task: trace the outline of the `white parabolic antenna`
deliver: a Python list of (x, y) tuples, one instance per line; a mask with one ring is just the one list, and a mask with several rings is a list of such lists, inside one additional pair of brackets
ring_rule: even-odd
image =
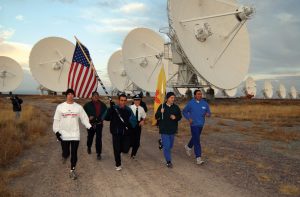
[(292, 99), (296, 99), (297, 97), (297, 91), (295, 87), (293, 85), (290, 89), (290, 96)]
[(162, 37), (158, 34), (150, 29), (144, 28), (137, 28), (128, 33), (128, 34), (124, 40), (122, 47), (123, 62), (124, 64), (125, 70), (130, 80), (139, 87), (146, 91), (152, 92), (156, 92), (157, 79), (162, 65), (164, 65), (166, 75), (168, 75), (167, 65), (168, 65), (167, 60), (163, 59), (164, 47), (164, 41)]
[(69, 41), (63, 38), (57, 37), (48, 37), (41, 40), (35, 44), (31, 51), (29, 59), (29, 64), (31, 72), (34, 78), (43, 86), (53, 91), (57, 92), (61, 92), (66, 91), (68, 83), (68, 75), (72, 60), (73, 54), (75, 49), (75, 45)]
[(279, 87), (278, 92), (277, 90), (278, 97), (282, 99), (286, 98), (286, 89), (284, 85), (282, 84), (280, 84)]
[(121, 92), (126, 90), (132, 83), (128, 78), (123, 63), (122, 50), (118, 50), (112, 54), (108, 62), (108, 68), (107, 66), (109, 78), (112, 84), (116, 88)]
[(248, 77), (246, 80), (244, 90), (245, 94), (248, 95), (256, 96), (256, 84), (253, 78), (252, 77)]
[(270, 81), (266, 81), (264, 82), (264, 86), (263, 93), (264, 97), (269, 99), (272, 98), (273, 94), (273, 87)]
[(223, 90), (223, 94), (228, 97), (234, 97), (237, 93), (237, 88), (233, 88), (235, 89), (225, 90)]
[(222, 0), (190, 0), (188, 2), (181, 0), (168, 0), (170, 30), (171, 38), (175, 46), (179, 48), (179, 52), (186, 63), (192, 66), (197, 74), (202, 77), (211, 84), (221, 89), (232, 89), (237, 87), (243, 80), (248, 71), (250, 60), (250, 52), (249, 37), (245, 23), (253, 13), (255, 9), (243, 6), (238, 7), (235, 0), (224, 1)]
[(14, 60), (11, 58), (4, 56), (0, 56), (0, 92), (10, 92), (16, 89), (21, 83), (23, 79), (23, 72), (22, 68), (19, 63), (18, 63)]

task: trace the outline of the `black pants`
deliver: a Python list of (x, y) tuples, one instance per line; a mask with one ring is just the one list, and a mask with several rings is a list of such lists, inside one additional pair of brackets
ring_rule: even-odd
[(131, 137), (131, 143), (132, 149), (131, 156), (135, 156), (137, 153), (138, 149), (140, 145), (141, 129), (141, 128), (138, 124), (133, 130)]
[(130, 148), (130, 136), (124, 135), (112, 135), (113, 145), (115, 161), (115, 164), (117, 167), (121, 165), (121, 152), (126, 153), (128, 153)]
[(87, 143), (87, 147), (90, 148), (91, 148), (93, 141), (93, 139), (96, 132), (96, 141), (95, 139), (96, 146), (95, 144), (96, 148), (96, 152), (97, 154), (101, 154), (102, 152), (102, 132), (103, 126), (102, 124), (98, 124), (97, 123), (96, 128), (92, 128), (88, 130)]
[(71, 169), (72, 169), (76, 167), (77, 159), (77, 152), (79, 145), (79, 141), (61, 141), (62, 151), (63, 151), (62, 153), (62, 157), (66, 159), (70, 156), (70, 146), (71, 148)]

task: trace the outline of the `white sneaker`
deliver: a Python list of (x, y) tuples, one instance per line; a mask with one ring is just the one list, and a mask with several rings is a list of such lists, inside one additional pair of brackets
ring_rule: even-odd
[(201, 165), (205, 162), (200, 158), (202, 157), (198, 157), (197, 159), (196, 157), (196, 163), (197, 165)]
[(74, 180), (78, 179), (77, 178), (77, 172), (76, 174), (75, 170), (70, 170), (70, 172), (69, 177)]
[(122, 167), (120, 166), (116, 166), (115, 170), (116, 169), (118, 171), (122, 170)]
[(189, 156), (191, 156), (191, 150), (193, 149), (189, 148), (186, 144), (184, 147), (186, 151), (186, 154)]

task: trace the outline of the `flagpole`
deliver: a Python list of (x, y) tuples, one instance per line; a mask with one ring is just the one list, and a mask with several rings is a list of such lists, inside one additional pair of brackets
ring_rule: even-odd
[(81, 42), (79, 40), (76, 36), (74, 36), (76, 40), (76, 41), (78, 44), (80, 48), (88, 62), (92, 67), (92, 68), (95, 72), (95, 74), (97, 79), (100, 83), (104, 91), (108, 97), (108, 98), (111, 102), (112, 100), (111, 95), (110, 97), (102, 81), (98, 75), (99, 74), (95, 71), (97, 70), (95, 69), (93, 64), (89, 59), (87, 55), (83, 49), (82, 45), (81, 47)]
[[(103, 83), (98, 75), (98, 74), (95, 69), (93, 64), (89, 59), (87, 55), (83, 49), (83, 46), (82, 48), (80, 41), (76, 38), (78, 37), (74, 36), (76, 40), (76, 41), (78, 44), (85, 57), (90, 65), (91, 65), (92, 69), (94, 69), (95, 73), (97, 79), (100, 83), (110, 102), (112, 102), (112, 98), (111, 97), (108, 93)], [(125, 125), (125, 129), (128, 130), (128, 128), (125, 124), (125, 122), (117, 108), (114, 108), (118, 116), (121, 121)]]

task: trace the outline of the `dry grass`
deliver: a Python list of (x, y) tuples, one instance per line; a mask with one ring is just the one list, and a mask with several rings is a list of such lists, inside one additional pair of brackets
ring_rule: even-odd
[(21, 117), (19, 120), (15, 120), (15, 115), (12, 111), (12, 105), (7, 105), (7, 101), (0, 101), (0, 109), (1, 107), (0, 116), (0, 178), (0, 194), (6, 196), (14, 196), (18, 194), (12, 193), (7, 189), (6, 185), (8, 180), (14, 177), (20, 176), (24, 174), (25, 170), (27, 169), (28, 163), (23, 163), (18, 170), (10, 171), (5, 170), (9, 164), (15, 160), (17, 156), (19, 156), (23, 150), (31, 146), (37, 139), (46, 134), (49, 118), (47, 118), (47, 114), (42, 113), (39, 109), (37, 109), (32, 106), (28, 105), (24, 105), (21, 113)]
[(279, 192), (282, 194), (293, 196), (299, 196), (300, 194), (300, 190), (297, 186), (293, 185), (285, 184), (281, 184), (279, 187)]
[(272, 177), (271, 179), (270, 175), (262, 173), (258, 174), (256, 174), (257, 179), (261, 182), (265, 182), (263, 183), (268, 182), (272, 181)]
[(233, 104), (229, 105), (221, 104), (219, 105), (211, 105), (211, 109), (213, 116), (218, 117), (230, 119), (240, 120), (253, 121), (257, 121), (280, 122), (280, 124), (288, 124), (289, 126), (300, 121), (300, 105), (274, 105), (252, 104)]
[(225, 120), (220, 120), (216, 123), (219, 125), (224, 126), (228, 126), (228, 124), (223, 121)]

